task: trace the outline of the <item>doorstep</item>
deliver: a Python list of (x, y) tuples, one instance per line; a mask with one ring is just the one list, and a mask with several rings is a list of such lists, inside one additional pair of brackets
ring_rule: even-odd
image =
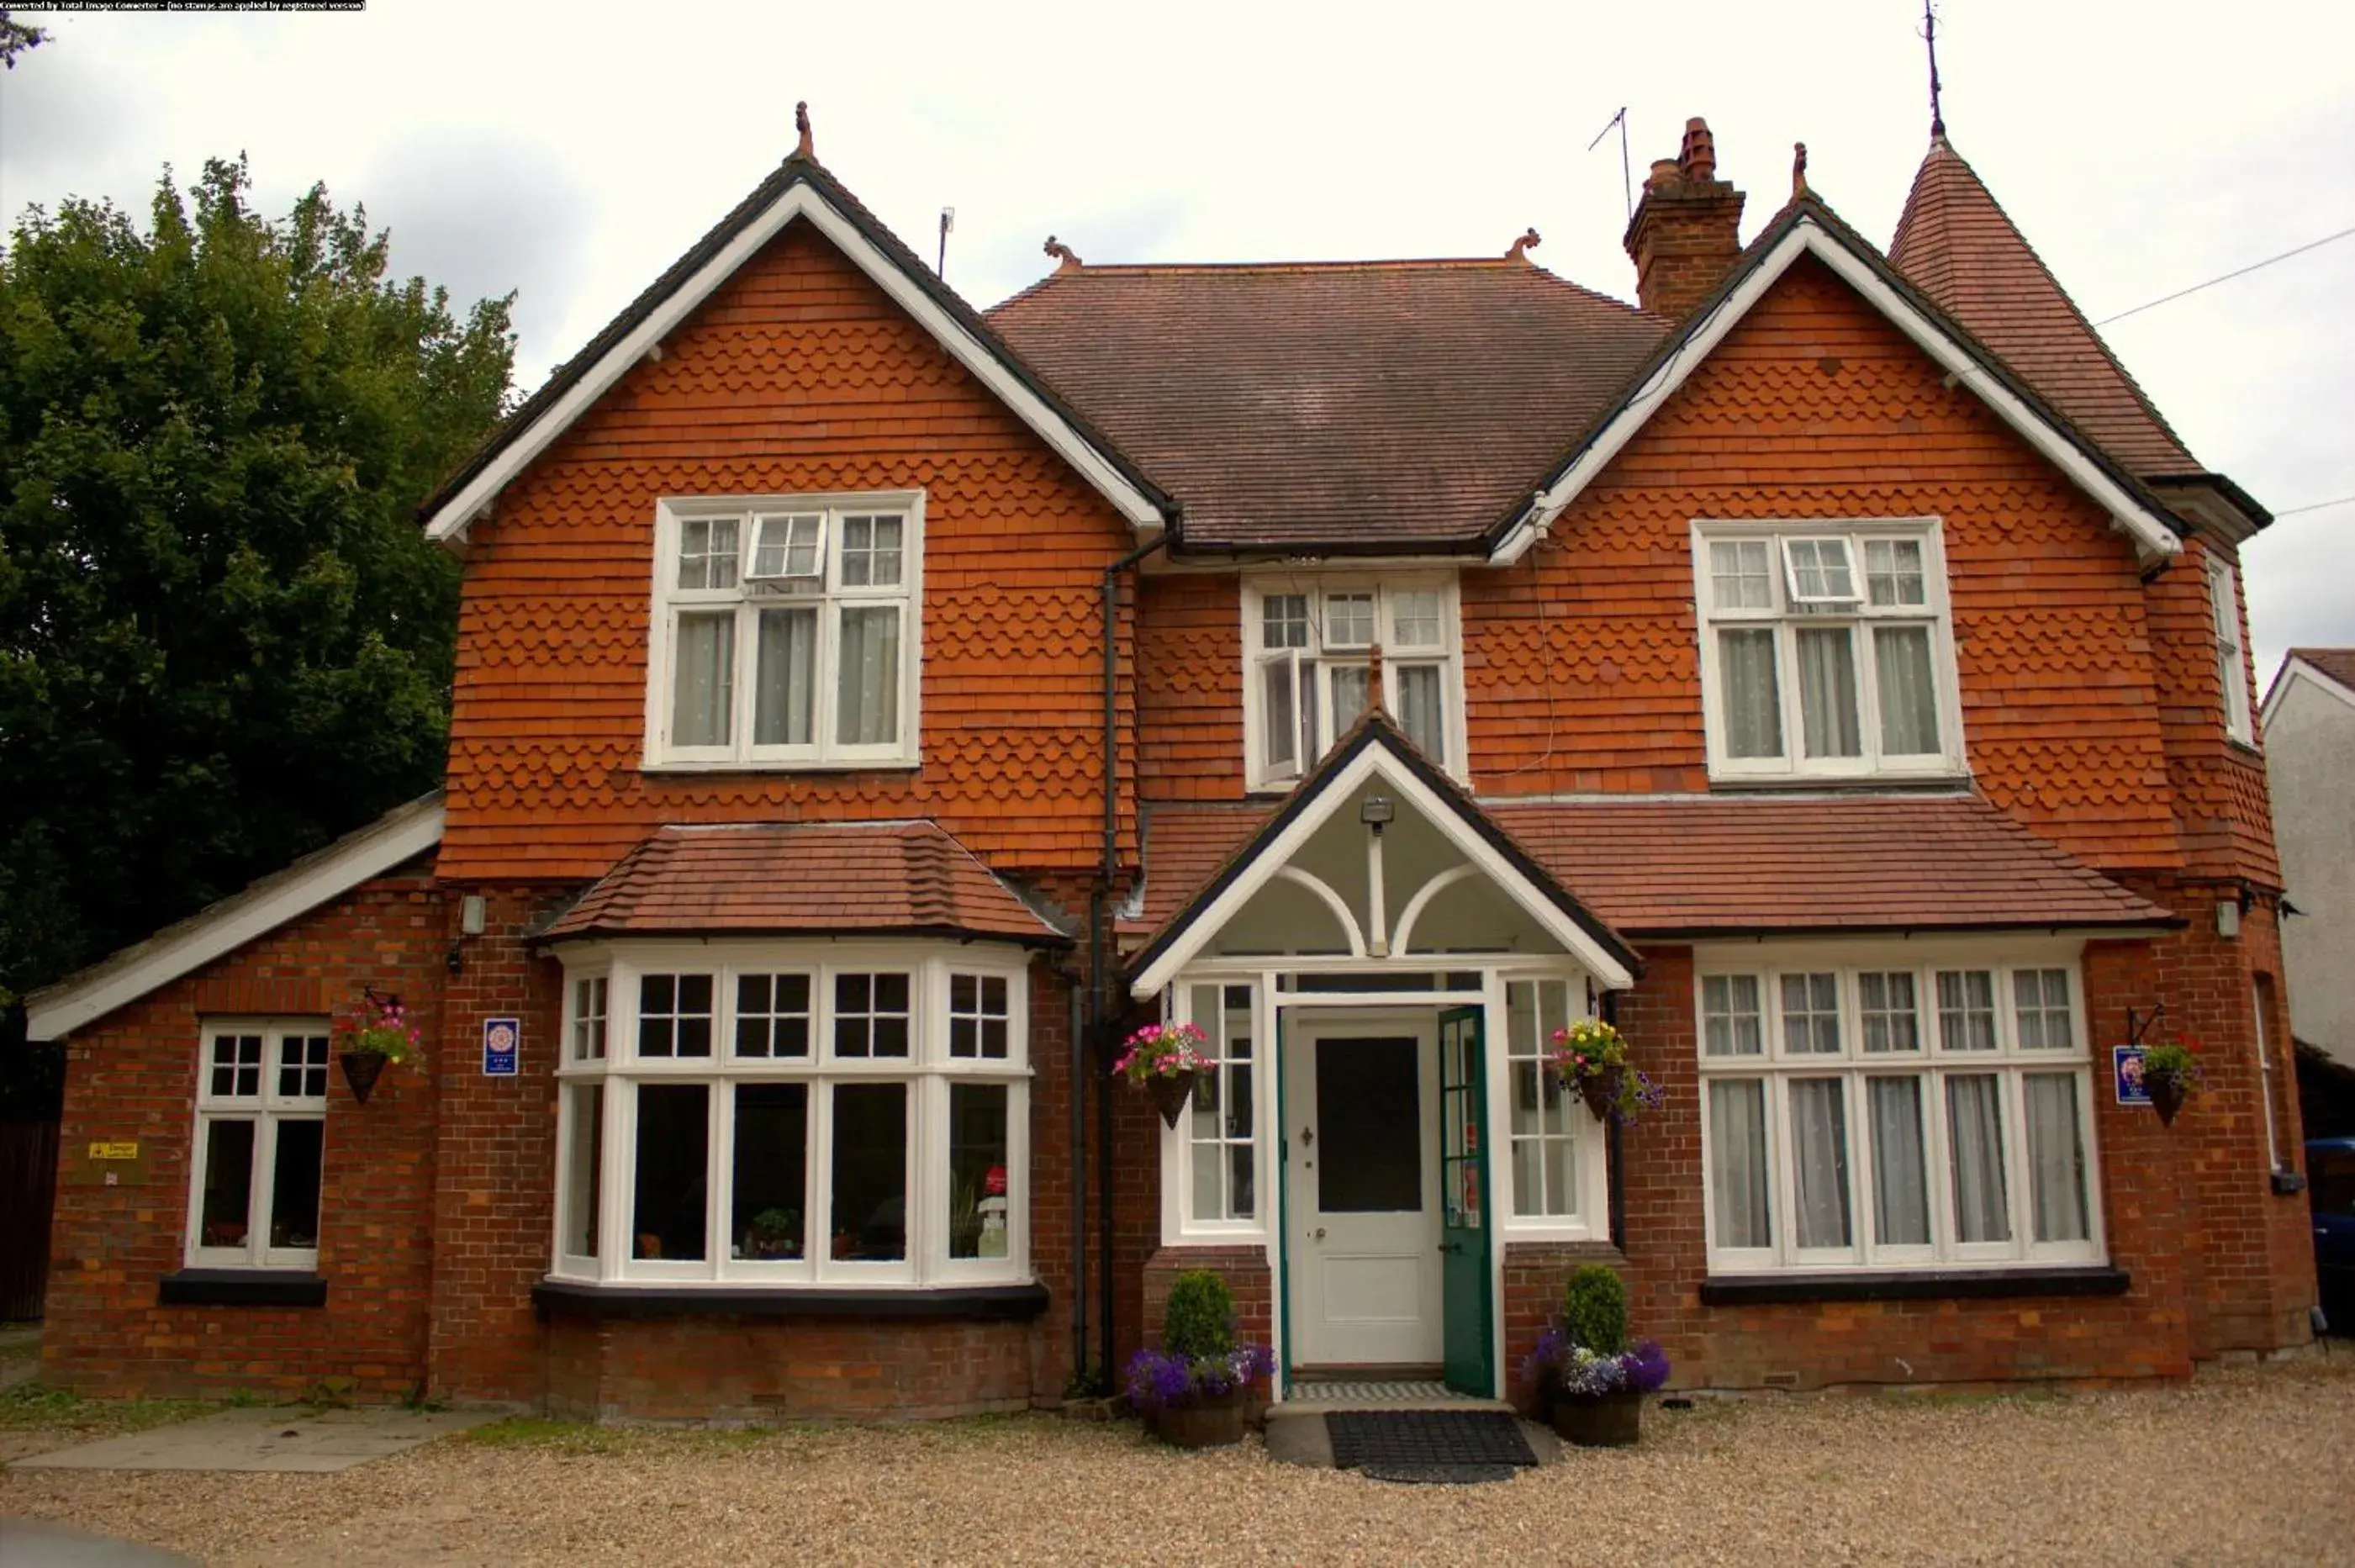
[[(1487, 1411), (1511, 1413), (1514, 1408), (1505, 1401), (1451, 1395), (1443, 1399), (1288, 1401), (1267, 1407), (1263, 1437), (1269, 1458), (1274, 1462), (1312, 1467), (1335, 1468), (1334, 1453), (1326, 1417), (1337, 1413), (1372, 1411)], [(1549, 1427), (1519, 1418), (1521, 1431), (1540, 1467), (1561, 1460), (1563, 1451), (1560, 1439)]]

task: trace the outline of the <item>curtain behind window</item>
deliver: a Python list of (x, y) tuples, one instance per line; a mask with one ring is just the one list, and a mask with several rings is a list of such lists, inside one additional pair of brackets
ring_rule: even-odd
[(1863, 754), (1858, 716), (1857, 682), (1853, 640), (1848, 628), (1802, 628), (1796, 635), (1805, 747), (1809, 757), (1857, 757)]
[(811, 743), (817, 611), (808, 607), (761, 611), (756, 679), (754, 743), (804, 745)]
[(1873, 1145), (1875, 1241), (1881, 1245), (1928, 1245), (1930, 1239), (1925, 1164), (1922, 1128), (1920, 1078), (1875, 1078), (1870, 1081), (1870, 1111)]
[(2089, 1239), (2080, 1146), (2076, 1078), (2072, 1074), (2030, 1074), (2024, 1078), (2028, 1138), (2036, 1240), (2040, 1242), (2075, 1242)]
[(839, 656), (837, 743), (847, 745), (893, 744), (898, 735), (900, 612), (896, 606), (846, 606), (842, 612)]
[(1852, 1231), (1847, 1160), (1844, 1086), (1839, 1079), (1802, 1079), (1791, 1081), (1788, 1088), (1796, 1179), (1794, 1190), (1797, 1245), (1802, 1248), (1837, 1248), (1850, 1245)]
[(1928, 628), (1920, 626), (1878, 627), (1873, 634), (1883, 753), (1892, 755), (1934, 754), (1940, 751), (1936, 695)]
[(1736, 758), (1780, 757), (1783, 753), (1774, 632), (1766, 628), (1721, 630), (1719, 635), (1721, 693), (1726, 718), (1726, 747), (1728, 755)]
[(1719, 1081), (1709, 1084), (1710, 1098), (1712, 1203), (1717, 1223), (1717, 1244), (1722, 1248), (1763, 1248), (1772, 1245), (1768, 1205), (1764, 1083), (1758, 1080)]
[(1952, 1075), (1946, 1081), (1957, 1240), (1964, 1243), (2005, 1242), (2009, 1238), (1998, 1081), (1994, 1075)]
[(674, 656), (673, 744), (683, 746), (728, 745), (732, 692), (734, 611), (712, 614), (680, 614), (677, 620)]

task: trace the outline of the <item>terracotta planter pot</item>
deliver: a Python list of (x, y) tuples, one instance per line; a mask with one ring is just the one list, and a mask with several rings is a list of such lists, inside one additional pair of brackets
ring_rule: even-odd
[(1219, 1396), (1205, 1396), (1188, 1406), (1162, 1408), (1151, 1417), (1150, 1426), (1164, 1442), (1188, 1450), (1240, 1444), (1246, 1430), (1245, 1397), (1239, 1392)]
[(2180, 1075), (2171, 1072), (2150, 1072), (2146, 1073), (2145, 1085), (2154, 1107), (2163, 1125), (2171, 1125), (2188, 1098), (2187, 1087)]
[(1167, 1075), (1156, 1075), (1146, 1081), (1166, 1125), (1175, 1128), (1191, 1095), (1197, 1074), (1189, 1071)]
[(342, 1070), (357, 1103), (366, 1104), (389, 1059), (376, 1052), (346, 1051), (339, 1054)]
[(1557, 1396), (1552, 1404), (1552, 1428), (1563, 1441), (1581, 1446), (1627, 1446), (1638, 1443), (1643, 1396), (1630, 1392), (1594, 1397)]
[(1618, 1099), (1627, 1071), (1625, 1067), (1606, 1067), (1593, 1074), (1580, 1076), (1577, 1081), (1579, 1092), (1588, 1109), (1597, 1121), (1605, 1121), (1611, 1107)]

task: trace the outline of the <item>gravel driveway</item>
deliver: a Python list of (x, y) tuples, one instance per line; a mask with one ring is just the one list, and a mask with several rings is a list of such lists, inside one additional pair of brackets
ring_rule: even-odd
[(1133, 1424), (1095, 1425), (1034, 1417), (881, 1429), (806, 1429), (771, 1434), (584, 1431), (514, 1422), (332, 1477), (0, 1472), (0, 1514), (39, 1516), (152, 1542), (225, 1563), (2315, 1563), (2355, 1562), (2355, 1354), (2206, 1373), (2191, 1385), (2154, 1391), (2000, 1396), (1770, 1397), (1648, 1416), (1640, 1450), (1583, 1453), (1508, 1483), (1464, 1488), (1404, 1487), (1269, 1464), (1260, 1445), (1190, 1457), (1148, 1445)]

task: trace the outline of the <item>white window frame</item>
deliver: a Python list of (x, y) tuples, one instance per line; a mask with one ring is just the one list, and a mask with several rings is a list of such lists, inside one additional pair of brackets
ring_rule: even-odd
[[(2103, 1263), (2107, 1256), (2085, 990), (2075, 948), (2036, 944), (1907, 943), (1901, 947), (1761, 945), (1696, 949), (1692, 991), (1700, 1068), (1703, 1203), (1708, 1265), (1712, 1274), (1749, 1275), (2026, 1267)], [(1850, 1243), (1846, 1248), (1800, 1248), (1792, 1219), (1796, 1174), (1791, 1135), (1790, 1083), (1804, 1077), (1843, 1081)], [(1710, 1083), (1729, 1080), (1764, 1081), (1770, 1246), (1734, 1247), (1720, 1244), (1709, 1098)], [(1949, 1078), (1989, 1072), (1999, 1080), (2009, 1239), (1999, 1243), (1964, 1243), (1956, 1238), (1946, 1094)], [(1882, 1243), (1876, 1234), (1870, 1083), (1880, 1077), (1913, 1078), (1922, 1083), (1922, 1138), (1931, 1227), (1927, 1245)], [(2061, 1072), (2075, 1078), (2087, 1235), (2083, 1242), (2038, 1242), (2027, 1131), (2026, 1077)], [(1838, 1053), (1792, 1052), (1785, 1039), (1780, 999), (1783, 976), (1829, 972), (1838, 976), (1841, 1048)], [(1992, 1051), (1948, 1051), (1939, 1032), (1936, 978), (1941, 971), (1988, 971), (1994, 985), (1996, 1046)], [(1710, 979), (1741, 976), (1758, 977), (1764, 1048), (1756, 1053), (1711, 1055), (1707, 1051), (1706, 987)], [(2066, 1050), (2023, 1050), (2019, 1043), (2015, 973), (2048, 969), (2068, 976), (2072, 1042)], [(1860, 976), (1908, 972), (1913, 976), (1917, 1050), (1876, 1052), (1864, 1050)]]
[[(866, 493), (667, 498), (656, 503), (650, 602), (644, 765), (658, 771), (829, 770), (915, 765), (920, 761), (925, 493), (910, 490)], [(849, 744), (837, 741), (839, 627), (844, 611), (866, 605), (900, 608), (899, 735), (890, 743)], [(811, 739), (806, 744), (754, 744), (759, 612), (765, 609), (805, 606), (817, 610)], [(735, 607), (730, 738), (726, 745), (677, 745), (671, 741), (677, 619), (681, 613), (725, 609)], [(762, 517), (819, 516), (818, 577), (774, 578), (774, 590), (747, 581)], [(899, 516), (902, 520), (900, 581), (893, 586), (847, 585), (842, 582), (843, 519), (871, 514)], [(687, 521), (736, 520), (740, 567), (737, 585), (723, 589), (683, 589), (677, 586), (680, 532)]]
[[(1241, 596), (1245, 771), (1247, 791), (1277, 794), (1300, 781), (1359, 716), (1333, 712), (1333, 670), (1367, 666), (1377, 643), (1381, 649), (1383, 706), (1395, 720), (1401, 713), (1401, 672), (1411, 667), (1440, 671), (1445, 756), (1437, 760), (1445, 772), (1461, 780), (1469, 778), (1459, 587), (1454, 573), (1316, 573), (1267, 575), (1244, 579)], [(1263, 680), (1271, 664), (1290, 668), (1295, 725), (1299, 732), (1289, 764), (1269, 762)], [(1326, 638), (1326, 603), (1330, 596), (1371, 593), (1375, 611), (1373, 643), (1331, 643)], [(1273, 650), (1263, 645), (1264, 603), (1268, 598), (1296, 594), (1308, 600), (1307, 646)], [(1438, 594), (1439, 641), (1433, 645), (1403, 646), (1397, 640), (1399, 597), (1413, 591)], [(1314, 724), (1303, 722), (1304, 699), (1314, 692)]]
[(2227, 739), (2244, 746), (2254, 746), (2248, 671), (2234, 565), (2221, 555), (2210, 555), (2207, 576), (2223, 721)]
[[(573, 1177), (572, 1095), (560, 1095), (550, 1276), (616, 1285), (907, 1288), (1029, 1281), (1029, 1179), (1028, 952), (1007, 944), (913, 940), (858, 942), (644, 939), (581, 947), (565, 953), (566, 1039), (571, 1038), (581, 979), (600, 976), (609, 980), (608, 1048), (602, 1060), (569, 1057), (557, 1072), (559, 1084), (604, 1084), (597, 1257), (566, 1251)], [(906, 1256), (895, 1262), (834, 1260), (825, 1241), (831, 1207), (835, 1087), (862, 1083), (899, 1083), (907, 1087)], [(809, 1096), (805, 1142), (804, 1256), (787, 1261), (732, 1257), (733, 1086), (747, 1083), (805, 1083)], [(677, 1083), (708, 1087), (705, 1255), (701, 1260), (633, 1258), (636, 1096), (645, 1086)], [(1005, 1256), (951, 1258), (950, 1089), (954, 1083), (1003, 1084), (1007, 1104)], [(710, 974), (714, 982), (712, 1052), (707, 1056), (641, 1056), (638, 1051), (638, 980), (648, 974)], [(837, 976), (900, 973), (911, 977), (907, 1056), (837, 1056), (832, 1044)], [(799, 973), (810, 977), (810, 1051), (805, 1056), (735, 1056), (737, 976)], [(1000, 1059), (951, 1053), (951, 977), (962, 974), (1006, 982), (1007, 1053)]]
[[(1259, 987), (1232, 979), (1186, 982), (1171, 989), (1184, 998), (1172, 1008), (1202, 1030), (1221, 1084), (1219, 1134), (1210, 1139), (1197, 1136), (1195, 1103), (1190, 1097), (1176, 1129), (1177, 1166), (1182, 1184), (1177, 1199), (1188, 1233), (1200, 1235), (1258, 1235), (1271, 1229), (1266, 1167), (1260, 1156), (1273, 1112), (1269, 1097), (1274, 1079), (1266, 1059), (1273, 1047), (1273, 1035), (1260, 1031)], [(1197, 1209), (1196, 1164), (1208, 1151), (1227, 1163), (1220, 1169), (1220, 1189), (1225, 1200), (1221, 1214), (1203, 1217)], [(1253, 1212), (1246, 1216), (1233, 1215), (1232, 1149), (1250, 1149)], [(1237, 1080), (1249, 1082), (1253, 1121), (1248, 1135), (1236, 1136), (1227, 1117)], [(1226, 1054), (1231, 1034), (1227, 1025), (1240, 1011), (1252, 1055), (1239, 1062)], [(1207, 1019), (1195, 1015), (1193, 990), (1196, 986), (1220, 992), (1220, 1015)], [(1239, 1008), (1229, 993), (1240, 991), (1245, 997)]]
[[(325, 1227), (326, 1199), (325, 1128), (327, 1097), (325, 1068), (335, 1060), (332, 1020), (325, 1018), (258, 1018), (208, 1017), (201, 1019), (184, 1254), (189, 1267), (316, 1271), (318, 1248), (273, 1247), (268, 1244), (269, 1208), (273, 1192), (280, 1127), (290, 1123), (318, 1123), (323, 1126), (319, 1227)], [(206, 1245), (202, 1236), (202, 1206), (210, 1153), (210, 1126), (216, 1121), (250, 1120), (255, 1129), (245, 1241), (235, 1247)], [(221, 1036), (259, 1036), (262, 1042), (259, 1078), (254, 1093), (216, 1093), (213, 1072), (214, 1040)], [(329, 1040), (315, 1094), (282, 1093), (280, 1072), (285, 1040)]]
[[(1689, 527), (1708, 767), (1711, 779), (1745, 782), (1907, 779), (1964, 776), (1966, 758), (1941, 518), (1932, 517), (1776, 521), (1695, 519)], [(1883, 754), (1873, 628), (1916, 624), (1928, 630), (1941, 749), (1937, 753)], [(1806, 756), (1797, 656), (1797, 635), (1801, 629), (1847, 629), (1856, 669), (1860, 756), (1814, 758)], [(1718, 633), (1747, 626), (1774, 632), (1783, 753), (1771, 757), (1734, 757), (1730, 751)], [(1765, 607), (1718, 605), (1710, 557), (1710, 544), (1738, 540), (1763, 541), (1768, 549), (1771, 603)], [(1922, 548), (1924, 603), (1918, 605), (1876, 605), (1870, 603), (1867, 545), (1884, 540), (1918, 542)], [(1847, 549), (1853, 598), (1797, 600), (1798, 573), (1788, 553), (1795, 543), (1839, 540)]]

